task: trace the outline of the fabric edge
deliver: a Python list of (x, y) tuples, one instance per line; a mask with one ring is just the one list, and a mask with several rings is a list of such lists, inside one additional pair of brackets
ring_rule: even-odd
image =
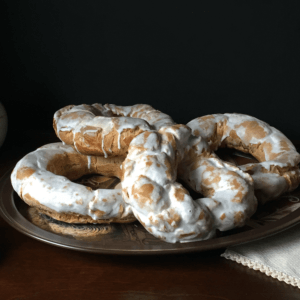
[(298, 287), (300, 290), (300, 280), (283, 272), (278, 271), (271, 268), (267, 266), (252, 260), (248, 258), (236, 253), (233, 251), (226, 249), (226, 251), (220, 256), (230, 260), (231, 260), (238, 263), (248, 267), (249, 268), (255, 270), (257, 270), (271, 277), (284, 282), (295, 287)]

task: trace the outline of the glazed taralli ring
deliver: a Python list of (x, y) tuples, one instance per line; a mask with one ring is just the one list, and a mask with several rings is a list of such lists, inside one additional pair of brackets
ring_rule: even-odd
[(156, 110), (149, 105), (141, 104), (130, 106), (119, 106), (106, 104), (106, 105), (97, 104), (89, 105), (84, 104), (76, 106), (71, 105), (58, 110), (54, 115), (53, 126), (58, 137), (65, 143), (69, 145), (73, 145), (79, 153), (87, 155), (114, 156), (126, 155), (131, 140), (136, 136), (145, 131), (159, 128), (173, 123), (173, 121), (168, 115)]
[[(251, 177), (237, 168), (214, 158), (202, 162), (202, 155), (200, 161), (196, 151), (203, 149), (195, 149), (191, 145), (191, 140), (197, 145), (201, 144), (201, 139), (191, 135), (191, 129), (184, 125), (174, 125), (161, 128), (158, 132), (144, 132), (133, 139), (129, 147), (127, 156), (122, 165), (123, 172), (122, 183), (122, 192), (125, 202), (131, 205), (133, 213), (145, 228), (155, 236), (170, 243), (181, 242), (190, 242), (208, 239), (214, 236), (216, 229), (225, 230), (244, 225), (245, 221), (256, 211), (256, 200)], [(207, 193), (211, 198), (205, 198), (194, 200), (183, 186), (176, 181), (178, 164), (183, 165), (186, 154), (192, 154), (207, 169), (201, 172), (202, 179), (207, 181), (207, 188), (215, 188), (217, 193)], [(193, 168), (182, 171), (189, 173), (193, 176)], [(212, 178), (210, 183), (207, 176), (217, 176)], [(218, 186), (214, 185), (214, 178)], [(207, 168), (206, 164), (211, 164)]]
[(186, 124), (191, 128), (194, 135), (203, 137), (208, 142), (210, 151), (214, 151), (221, 147), (234, 148), (243, 152), (249, 153), (258, 160), (258, 163), (253, 163), (240, 166), (240, 169), (250, 174), (254, 181), (254, 187), (257, 198), (262, 203), (278, 197), (285, 192), (294, 190), (300, 184), (300, 173), (298, 165), (300, 161), (300, 156), (289, 139), (278, 130), (264, 122), (250, 116), (242, 114), (215, 114), (197, 118)]
[[(27, 155), (18, 162), (11, 176), (14, 189), (25, 202), (57, 220), (73, 223), (94, 223), (131, 222), (138, 219), (145, 228), (156, 237), (170, 243), (199, 241), (211, 238), (215, 235), (216, 229), (223, 231), (244, 225), (256, 210), (258, 199), (264, 202), (298, 186), (300, 179), (298, 164), (300, 157), (291, 142), (279, 131), (265, 123), (249, 116), (237, 114), (211, 115), (195, 119), (186, 125), (176, 124), (171, 117), (148, 105), (118, 106), (111, 104), (104, 105), (98, 104), (88, 105), (66, 106), (54, 114), (54, 128), (58, 137), (66, 144), (58, 143), (46, 145)], [(221, 160), (214, 152), (217, 148), (226, 146), (252, 154), (260, 163), (237, 167)], [(98, 174), (121, 178), (121, 183), (114, 190), (102, 189), (95, 190), (80, 184), (71, 182), (88, 174)], [(183, 186), (176, 179), (180, 178), (204, 197), (194, 200)]]
[(192, 135), (189, 139), (187, 146), (185, 148), (185, 154), (178, 167), (178, 176), (185, 182), (195, 191), (202, 194), (205, 197), (198, 199), (198, 202), (207, 207), (213, 216), (215, 228), (221, 231), (229, 230), (233, 228), (243, 226), (247, 220), (253, 215), (257, 207), (257, 200), (254, 194), (253, 180), (251, 176), (237, 167), (229, 163), (223, 161), (211, 151), (206, 140), (201, 137), (196, 137)]
[(17, 163), (11, 175), (11, 181), (14, 189), (23, 200), (29, 205), (38, 208), (41, 212), (58, 220), (70, 223), (88, 223), (133, 222), (135, 218), (132, 213), (131, 207), (124, 202), (121, 193), (121, 189), (101, 189), (93, 190), (89, 187), (71, 182), (87, 174), (100, 174), (108, 176), (122, 177), (122, 171), (120, 166), (125, 157), (113, 157), (109, 158), (99, 157), (90, 157), (77, 153), (71, 146), (60, 143), (52, 143), (44, 146), (28, 154)]

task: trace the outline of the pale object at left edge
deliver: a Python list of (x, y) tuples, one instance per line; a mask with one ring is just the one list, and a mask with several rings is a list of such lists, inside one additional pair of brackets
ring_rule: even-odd
[(0, 147), (1, 147), (3, 143), (6, 136), (7, 130), (8, 121), (6, 112), (4, 108), (4, 107), (0, 101)]

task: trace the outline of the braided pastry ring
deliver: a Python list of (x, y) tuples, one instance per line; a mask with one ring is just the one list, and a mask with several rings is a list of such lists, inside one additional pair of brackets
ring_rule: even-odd
[(65, 143), (69, 145), (73, 145), (79, 153), (87, 155), (114, 156), (122, 156), (126, 155), (131, 140), (136, 136), (145, 131), (159, 128), (173, 123), (173, 121), (168, 115), (156, 110), (149, 105), (141, 104), (130, 106), (119, 106), (107, 104), (103, 106), (99, 104), (88, 105), (85, 104), (76, 106), (71, 105), (58, 110), (54, 115), (53, 126), (58, 137)]
[(11, 175), (11, 181), (14, 189), (18, 194), (28, 205), (36, 207), (42, 212), (58, 220), (70, 223), (105, 223), (116, 222), (123, 223), (132, 222), (136, 220), (132, 213), (131, 207), (124, 202), (121, 193), (121, 189), (101, 189), (93, 190), (89, 187), (70, 181), (75, 180), (87, 174), (101, 174), (107, 176), (114, 176), (119, 178), (123, 175), (120, 166), (125, 157), (113, 157), (109, 158), (99, 157), (90, 157), (77, 153), (71, 146), (60, 143), (52, 143), (44, 146), (28, 154), (19, 161), (15, 167)]
[(242, 114), (214, 114), (197, 118), (186, 124), (191, 128), (194, 135), (202, 137), (208, 141), (210, 151), (214, 151), (221, 147), (234, 148), (243, 152), (249, 153), (257, 159), (260, 163), (253, 163), (239, 166), (241, 170), (250, 174), (254, 181), (255, 194), (260, 202), (264, 203), (279, 196), (285, 192), (294, 190), (300, 184), (300, 173), (298, 165), (300, 161), (300, 156), (289, 139), (278, 130), (264, 122), (250, 116)]
[(257, 205), (257, 200), (254, 194), (253, 180), (251, 176), (237, 167), (229, 163), (223, 161), (211, 151), (206, 140), (201, 137), (196, 137), (192, 135), (189, 139), (187, 146), (185, 148), (185, 154), (178, 167), (178, 176), (185, 182), (195, 191), (202, 194), (205, 197), (198, 200), (201, 204), (206, 206), (213, 216), (215, 227), (221, 231), (229, 230), (235, 227), (239, 227), (243, 226), (248, 218), (256, 211)]
[[(122, 179), (122, 192), (125, 202), (131, 205), (134, 214), (148, 232), (169, 243), (182, 242), (190, 242), (208, 239), (214, 236), (216, 228), (225, 230), (244, 225), (246, 219), (254, 213), (256, 208), (256, 200), (251, 177), (234, 166), (218, 161), (219, 165), (213, 168), (214, 175), (222, 176), (223, 186), (216, 186), (222, 191), (214, 195), (216, 199), (206, 198), (193, 200), (186, 189), (180, 184), (176, 182), (178, 164), (182, 162), (186, 153), (193, 153), (198, 158), (194, 146), (190, 152), (191, 139), (197, 145), (206, 142), (199, 138), (192, 136), (190, 128), (184, 125), (174, 125), (161, 128), (158, 132), (144, 132), (133, 139), (129, 147), (127, 156), (122, 165), (124, 171)], [(212, 203), (220, 208), (213, 211)], [(215, 213), (219, 214), (220, 223), (215, 217)], [(220, 201), (225, 200), (222, 195), (226, 194), (225, 201), (222, 206)], [(227, 184), (225, 180), (231, 180), (233, 184)], [(229, 216), (221, 218), (225, 212)], [(237, 188), (237, 192), (231, 190)], [(186, 171), (192, 172), (192, 169)]]

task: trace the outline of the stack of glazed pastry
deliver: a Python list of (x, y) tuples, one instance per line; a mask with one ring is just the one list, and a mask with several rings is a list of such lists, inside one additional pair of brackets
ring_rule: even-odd
[[(11, 175), (12, 187), (28, 205), (35, 207), (38, 211), (55, 219), (69, 223), (123, 223), (138, 220), (148, 232), (160, 239), (170, 243), (199, 241), (214, 237), (216, 230), (224, 231), (243, 226), (256, 210), (258, 202), (263, 203), (276, 198), (283, 193), (294, 190), (300, 184), (300, 173), (299, 168), (300, 156), (293, 145), (281, 132), (256, 118), (240, 114), (218, 114), (201, 117), (191, 121), (186, 125), (175, 123), (171, 117), (147, 105), (141, 104), (130, 106), (124, 106), (93, 104), (64, 107), (55, 113), (53, 125), (57, 136), (63, 142), (46, 145), (27, 155), (18, 162)], [(254, 156), (259, 162), (237, 167), (220, 159), (214, 152), (220, 147), (234, 148)], [(120, 184), (113, 189), (100, 189), (94, 190), (87, 186), (73, 182), (87, 174), (99, 174), (120, 179)], [(179, 178), (192, 189), (201, 194), (201, 198), (194, 199), (178, 180)]]

